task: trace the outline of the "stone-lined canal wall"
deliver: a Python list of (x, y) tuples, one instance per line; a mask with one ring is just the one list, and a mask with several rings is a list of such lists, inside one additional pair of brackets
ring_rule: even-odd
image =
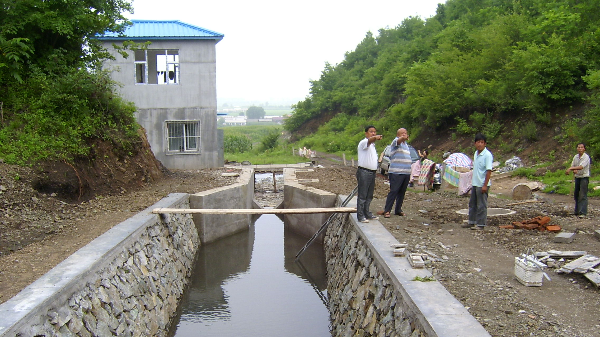
[(432, 275), (427, 269), (413, 269), (406, 257), (394, 257), (392, 245), (399, 243), (378, 221), (365, 224), (357, 222), (356, 214), (348, 214), (337, 218), (327, 229), (324, 245), (327, 263), (329, 306), (333, 336), (490, 336), (474, 317), (437, 281), (424, 282), (415, 280), (415, 277), (427, 277)]
[(199, 239), (190, 214), (174, 214), (161, 216), (149, 213), (152, 209), (161, 207), (189, 208), (188, 194), (171, 194), (145, 211), (117, 225), (69, 257), (13, 298), (0, 305), (0, 336), (165, 336), (170, 319), (174, 315), (192, 269)]
[[(177, 309), (178, 303), (189, 280), (198, 248), (201, 244), (200, 235), (209, 234), (211, 239), (227, 236), (251, 225), (247, 216), (243, 219), (226, 217), (213, 219), (208, 228), (195, 224), (191, 214), (152, 214), (154, 208), (176, 208), (189, 209), (191, 197), (187, 194), (176, 193), (169, 196), (111, 229), (73, 254), (8, 301), (0, 305), (0, 336), (165, 336)], [(237, 183), (228, 187), (215, 189), (199, 194), (206, 200), (226, 201), (229, 208), (247, 208), (252, 199), (254, 182), (252, 169), (243, 169)], [(216, 228), (225, 227), (229, 232)]]

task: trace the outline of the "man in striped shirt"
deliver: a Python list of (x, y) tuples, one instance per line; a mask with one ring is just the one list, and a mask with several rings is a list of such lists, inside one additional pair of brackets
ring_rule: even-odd
[(397, 132), (397, 137), (392, 141), (390, 149), (390, 159), (389, 174), (390, 190), (387, 196), (384, 211), (384, 217), (389, 219), (392, 207), (396, 203), (394, 214), (401, 216), (406, 215), (402, 210), (402, 206), (405, 194), (410, 180), (412, 159), (411, 161), (410, 151), (407, 142), (409, 138), (406, 128), (400, 128)]

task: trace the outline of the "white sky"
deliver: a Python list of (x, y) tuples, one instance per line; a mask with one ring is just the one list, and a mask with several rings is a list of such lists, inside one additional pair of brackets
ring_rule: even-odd
[(380, 28), (394, 28), (409, 16), (419, 16), (424, 19), (434, 16), (437, 4), (446, 0), (374, 0), (364, 1), (322, 0), (285, 1), (265, 0), (132, 0), (134, 14), (125, 14), (131, 19), (164, 20), (177, 20), (224, 34), (224, 38), (217, 44), (217, 94), (219, 107), (225, 103), (239, 105), (268, 103), (272, 105), (297, 103), (309, 94), (310, 80), (318, 80), (326, 62), (335, 65), (343, 61), (345, 52), (353, 51), (370, 30), (376, 37)]

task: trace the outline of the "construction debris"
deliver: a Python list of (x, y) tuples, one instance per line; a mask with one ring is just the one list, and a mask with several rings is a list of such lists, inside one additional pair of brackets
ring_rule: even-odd
[(415, 268), (424, 268), (425, 266), (425, 261), (422, 254), (418, 253), (412, 253), (408, 255), (408, 260), (412, 267)]
[(575, 233), (567, 232), (563, 232), (559, 233), (555, 236), (553, 241), (556, 243), (571, 243), (573, 240), (575, 236)]
[(590, 269), (596, 267), (594, 266), (600, 265), (600, 258), (592, 255), (585, 255), (567, 264), (560, 268), (557, 272), (564, 273), (570, 273), (574, 272), (579, 273), (587, 273)]
[[(600, 258), (588, 254), (584, 251), (559, 251), (551, 250), (547, 252), (536, 252), (535, 255), (540, 262), (544, 263), (549, 267), (553, 267), (557, 273), (581, 273), (596, 286), (600, 288), (600, 270), (595, 268), (596, 266), (600, 265)], [(565, 264), (565, 258), (575, 259)], [(556, 260), (559, 256), (560, 260)]]
[(527, 220), (519, 222), (513, 222), (509, 225), (502, 225), (498, 228), (509, 229), (522, 229), (543, 231), (558, 232), (562, 231), (560, 225), (555, 225), (549, 224), (551, 220), (549, 216), (539, 216), (534, 218)]
[(406, 248), (396, 248), (392, 251), (394, 252), (394, 256), (405, 256), (406, 254)]

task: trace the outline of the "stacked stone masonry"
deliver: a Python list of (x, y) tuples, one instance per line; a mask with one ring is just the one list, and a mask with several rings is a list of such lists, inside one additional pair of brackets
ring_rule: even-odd
[[(192, 270), (199, 240), (192, 218), (189, 214), (172, 214), (170, 215), (153, 216), (155, 220), (142, 229), (132, 242), (126, 246), (119, 246), (97, 270), (89, 272), (94, 277), (84, 276), (85, 284), (68, 288), (76, 291), (56, 297), (46, 302), (44, 311), (39, 310), (30, 318), (25, 318), (17, 325), (5, 331), (2, 335), (15, 336), (165, 336), (171, 320), (175, 315), (179, 300), (185, 288)], [(189, 208), (188, 198), (183, 198), (173, 208)]]
[(349, 216), (345, 216), (337, 218), (329, 227), (327, 231), (325, 246), (328, 276), (328, 283), (329, 307), (333, 336), (428, 336), (421, 324), (417, 314), (410, 310), (410, 306), (405, 305), (399, 293), (371, 255), (371, 251), (353, 228)]

